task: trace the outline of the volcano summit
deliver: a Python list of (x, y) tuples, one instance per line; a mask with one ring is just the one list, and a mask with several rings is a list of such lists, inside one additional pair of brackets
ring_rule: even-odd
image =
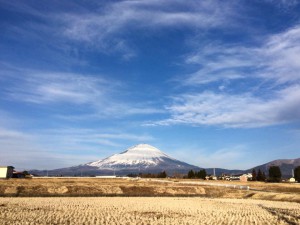
[(111, 170), (129, 172), (135, 173), (140, 172), (160, 172), (164, 170), (168, 172), (185, 172), (191, 169), (199, 169), (196, 167), (172, 158), (158, 149), (150, 145), (146, 144), (139, 144), (129, 148), (123, 152), (118, 154), (113, 155), (107, 158), (86, 164), (84, 165), (98, 168), (100, 170)]
[(113, 155), (104, 159), (72, 167), (64, 168), (48, 171), (49, 175), (85, 175), (83, 176), (92, 175), (111, 175), (115, 173), (117, 175), (126, 175), (130, 173), (136, 173), (134, 174), (145, 173), (158, 173), (164, 171), (171, 175), (175, 172), (178, 173), (186, 173), (191, 169), (195, 170), (199, 170), (200, 168), (178, 160), (171, 157), (166, 154), (158, 149), (148, 144), (139, 144), (129, 148), (121, 153)]

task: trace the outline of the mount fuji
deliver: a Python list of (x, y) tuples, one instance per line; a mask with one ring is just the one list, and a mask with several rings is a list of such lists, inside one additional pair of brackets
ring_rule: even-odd
[[(61, 175), (75, 176), (106, 175), (110, 175), (114, 174), (119, 175), (126, 175), (130, 173), (136, 173), (134, 174), (145, 173), (158, 173), (164, 171), (171, 175), (174, 173), (186, 173), (190, 170), (199, 170), (200, 168), (178, 160), (171, 157), (164, 153), (158, 149), (148, 144), (139, 144), (129, 148), (121, 153), (113, 155), (104, 159), (72, 167), (58, 169), (52, 170), (47, 171), (48, 175), (54, 176)], [(41, 175), (42, 171), (31, 171)]]
[(99, 160), (85, 165), (98, 167), (100, 169), (125, 169), (129, 168), (134, 169), (151, 168), (159, 166), (164, 166), (180, 168), (187, 165), (184, 163), (170, 157), (158, 149), (150, 145), (146, 144), (140, 144), (129, 148), (125, 151), (119, 154), (116, 154), (102, 160)]

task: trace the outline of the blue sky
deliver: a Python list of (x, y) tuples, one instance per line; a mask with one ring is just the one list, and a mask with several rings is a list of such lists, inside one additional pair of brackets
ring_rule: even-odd
[(131, 146), (140, 143), (148, 143), (176, 158), (201, 167), (220, 167), (232, 169), (246, 169), (275, 159), (300, 157), (300, 2), (291, 0), (215, 1), (52, 1), (10, 1), (0, 0), (0, 154), (0, 164), (9, 164), (21, 169), (49, 169), (71, 166), (97, 160), (122, 151)]

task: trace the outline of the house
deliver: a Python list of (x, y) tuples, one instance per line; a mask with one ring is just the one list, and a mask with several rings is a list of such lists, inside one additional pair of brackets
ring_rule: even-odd
[(252, 174), (250, 173), (246, 173), (248, 174), (240, 174), (232, 175), (230, 178), (230, 180), (239, 180), (243, 182), (245, 182), (252, 179)]
[(217, 177), (213, 175), (208, 175), (204, 178), (207, 180), (217, 180)]
[(248, 180), (248, 178), (246, 174), (244, 174), (239, 177), (239, 178), (241, 182), (247, 182)]
[(13, 171), (14, 167), (12, 166), (0, 166), (0, 178), (4, 179), (11, 178), (13, 175)]
[(244, 175), (240, 176), (240, 181), (245, 181), (252, 180), (253, 176), (252, 177), (252, 173), (248, 173), (246, 174), (242, 174)]
[(13, 174), (12, 178), (25, 178), (26, 176), (24, 172), (14, 171)]

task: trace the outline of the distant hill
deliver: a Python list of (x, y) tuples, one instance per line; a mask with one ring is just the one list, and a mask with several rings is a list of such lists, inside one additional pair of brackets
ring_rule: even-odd
[(235, 174), (241, 174), (246, 172), (243, 170), (233, 169), (233, 170), (221, 168), (205, 168), (207, 174), (212, 175), (214, 173), (213, 170), (215, 170), (215, 173), (218, 176), (224, 174), (230, 174), (228, 175)]
[(246, 172), (251, 172), (254, 168), (257, 172), (260, 169), (263, 173), (264, 171), (267, 176), (268, 174), (268, 170), (270, 166), (279, 166), (281, 170), (282, 176), (282, 177), (287, 178), (292, 176), (292, 171), (295, 167), (300, 166), (300, 158), (296, 158), (298, 159), (280, 159), (269, 162), (252, 168), (247, 170)]

